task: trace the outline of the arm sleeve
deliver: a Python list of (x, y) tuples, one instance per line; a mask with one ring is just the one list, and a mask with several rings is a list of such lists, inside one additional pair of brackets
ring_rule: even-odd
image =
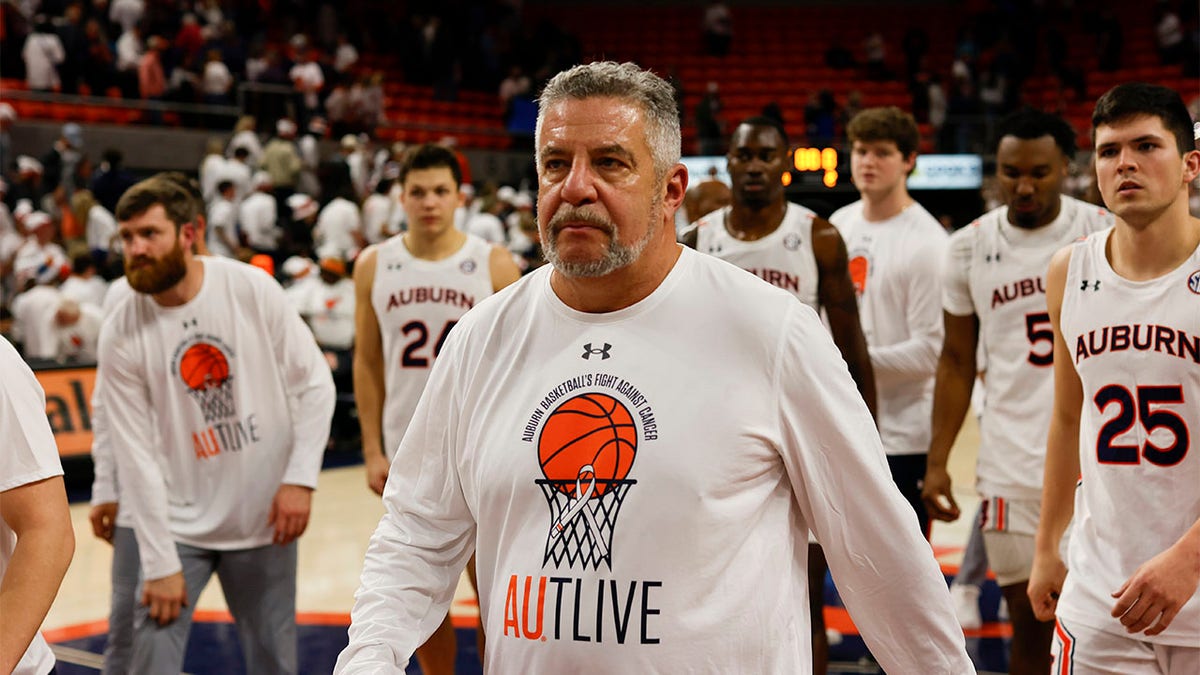
[(451, 332), (441, 356), (436, 360), (410, 426), (392, 463), (405, 468), (391, 470), (383, 497), (385, 512), (369, 544), (351, 618), (348, 646), (339, 657), (334, 673), (398, 672), (404, 668), (414, 651), (433, 633), (448, 612), (459, 576), (474, 550), (476, 522), (464, 494), (456, 461), (459, 417), (465, 406), (451, 382), (462, 362), (461, 350), (455, 348), (460, 331)]
[(894, 344), (869, 347), (869, 353), (877, 378), (894, 381), (926, 378), (934, 376), (943, 336), (941, 305), (941, 265), (945, 256), (945, 236), (923, 244), (912, 251), (913, 261), (931, 261), (931, 264), (918, 263), (910, 265), (910, 274), (906, 288), (906, 299), (903, 318), (897, 318), (906, 322), (908, 338)]
[(129, 358), (119, 346), (113, 321), (108, 321), (101, 332), (98, 377), (103, 383), (99, 399), (107, 421), (110, 446), (118, 470), (123, 478), (123, 500), (130, 508), (143, 572), (146, 579), (159, 579), (180, 571), (182, 567), (170, 529), (166, 479), (158, 456), (154, 452), (152, 423), (143, 412), (154, 408), (145, 386), (141, 368)]
[(946, 248), (942, 280), (942, 309), (955, 316), (967, 316), (976, 314), (976, 310), (969, 286), (969, 276), (973, 245), (972, 239), (977, 228), (970, 226), (961, 229), (952, 235)]
[[(777, 379), (783, 461), (801, 512), (820, 541), (841, 594), (870, 649), (887, 672), (950, 675), (975, 672), (966, 651), (964, 637), (954, 615), (946, 584), (928, 544), (922, 537), (914, 514), (893, 483), (873, 420), (831, 340), (810, 308), (796, 304), (787, 320), (778, 356)], [(805, 533), (795, 533), (801, 542)]]
[(256, 281), (261, 284), (261, 307), (269, 314), (275, 352), (280, 360), (283, 383), (289, 399), (293, 430), (293, 449), (281, 483), (316, 488), (324, 453), (328, 440), (336, 399), (336, 392), (330, 369), (309, 329), (288, 301), (281, 287), (268, 277)]
[(115, 459), (112, 452), (108, 426), (101, 397), (103, 382), (98, 371), (91, 403), (92, 407), (91, 419), (93, 438), (91, 453), (92, 457), (94, 478), (92, 486), (91, 505), (118, 502), (118, 489)]

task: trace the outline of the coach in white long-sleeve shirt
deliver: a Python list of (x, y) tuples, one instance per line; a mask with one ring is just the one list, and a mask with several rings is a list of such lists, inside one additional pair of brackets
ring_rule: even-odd
[(253, 267), (213, 257), (195, 257), (190, 248), (196, 237), (195, 206), (189, 194), (169, 181), (153, 177), (129, 190), (118, 205), (119, 230), (127, 255), (127, 277), (135, 292), (113, 309), (100, 337), (101, 399), (121, 481), (122, 504), (129, 504), (141, 559), (143, 604), (135, 615), (132, 667), (133, 672), (179, 672), (193, 606), (212, 572), (217, 572), (240, 633), (249, 672), (295, 672), (297, 663), (295, 622), (295, 539), (305, 530), (336, 396), (329, 370), (311, 335), (274, 280)]
[(928, 534), (928, 516), (920, 495), (930, 437), (934, 377), (943, 334), (941, 310), (941, 268), (948, 237), (941, 225), (907, 192), (906, 179), (915, 164), (919, 133), (914, 118), (895, 107), (867, 109), (856, 116), (846, 130), (853, 144), (851, 160), (852, 176), (862, 198), (834, 213), (829, 220), (840, 229), (849, 254), (851, 275), (859, 297), (859, 312), (876, 380), (877, 406), (876, 419), (893, 478), (917, 515), (922, 531)]
[(488, 673), (811, 673), (806, 564), (808, 527), (817, 532), (854, 620), (887, 672), (953, 675), (974, 672), (936, 563), (890, 478), (870, 414), (817, 315), (788, 294), (729, 264), (675, 244), (674, 215), (687, 189), (674, 96), (670, 84), (632, 64), (599, 63), (583, 65), (554, 77), (543, 91), (537, 128), (538, 218), (550, 265), (475, 305), (449, 333), (387, 478), (385, 512), (368, 548), (346, 648), (334, 669), (338, 673), (397, 673), (444, 616), (467, 558), (476, 553), (481, 615), (488, 635), (486, 669)]

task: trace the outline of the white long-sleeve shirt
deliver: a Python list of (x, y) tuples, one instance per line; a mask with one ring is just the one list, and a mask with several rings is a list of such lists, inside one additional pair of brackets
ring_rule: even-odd
[(877, 404), (876, 419), (887, 455), (925, 454), (929, 448), (934, 378), (943, 337), (941, 274), (948, 237), (941, 225), (918, 203), (913, 203), (888, 221), (870, 222), (864, 218), (861, 199), (837, 211), (829, 219), (841, 232), (848, 251), (850, 272), (859, 298), (859, 314), (876, 378)]
[(849, 609), (872, 651), (889, 673), (974, 673), (938, 567), (918, 530), (915, 517), (892, 484), (874, 423), (818, 315), (786, 293), (723, 261), (687, 249), (658, 288), (641, 302), (613, 313), (588, 314), (567, 307), (550, 288), (549, 265), (475, 306), (450, 333), (391, 469), (384, 497), (386, 512), (370, 542), (349, 630), (350, 640), (335, 673), (397, 672), (446, 615), (461, 568), (476, 553), (481, 614), (488, 637), (487, 672), (708, 672), (811, 673), (806, 530), (816, 531)]
[(286, 301), (281, 287), (261, 270), (230, 260), (201, 256), (204, 272), (202, 287), (193, 299), (178, 307), (161, 307), (148, 295), (134, 294), (117, 305), (101, 332), (98, 377), (102, 380), (101, 399), (121, 483), (121, 501), (130, 505), (145, 578), (158, 579), (181, 570), (175, 542), (213, 550), (241, 549), (267, 545), (273, 540), (267, 513), (281, 483), (315, 488), (336, 398), (329, 368), (307, 327)]

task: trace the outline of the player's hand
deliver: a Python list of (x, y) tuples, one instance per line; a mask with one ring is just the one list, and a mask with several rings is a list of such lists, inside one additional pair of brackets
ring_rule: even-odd
[(930, 517), (937, 520), (948, 521), (955, 521), (960, 517), (961, 512), (952, 494), (952, 481), (946, 469), (929, 467), (924, 478), (921, 496)]
[(1026, 591), (1036, 618), (1040, 621), (1050, 621), (1054, 620), (1058, 602), (1067, 573), (1067, 568), (1058, 554), (1048, 554), (1044, 555), (1039, 552), (1035, 556)]
[(307, 528), (311, 507), (311, 487), (283, 484), (278, 490), (272, 503), (268, 523), (274, 527), (273, 543), (281, 545), (286, 545), (298, 538)]
[(390, 465), (387, 459), (382, 453), (376, 452), (372, 452), (364, 450), (364, 462), (366, 467), (367, 481), (369, 488), (377, 494), (382, 496), (383, 492), (388, 476)]
[(111, 544), (114, 536), (115, 522), (118, 512), (118, 502), (107, 502), (98, 504), (92, 507), (88, 515), (95, 537)]
[(1158, 635), (1167, 628), (1185, 603), (1194, 596), (1200, 583), (1200, 568), (1197, 564), (1197, 553), (1182, 543), (1177, 543), (1140, 566), (1128, 580), (1111, 596), (1117, 599), (1110, 615), (1119, 619), (1129, 634), (1144, 632), (1148, 636)]
[(187, 605), (186, 583), (182, 572), (178, 572), (169, 576), (152, 580), (147, 580), (144, 585), (141, 604), (149, 608), (149, 616), (161, 626), (165, 626), (178, 618), (182, 607)]

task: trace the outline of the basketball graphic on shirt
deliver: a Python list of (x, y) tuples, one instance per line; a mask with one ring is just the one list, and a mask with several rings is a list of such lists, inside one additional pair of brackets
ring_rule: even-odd
[(848, 268), (856, 293), (861, 296), (865, 290), (866, 285), (869, 273), (870, 263), (869, 258), (862, 254), (851, 257), (848, 263)]
[(538, 441), (539, 462), (545, 478), (559, 483), (558, 489), (574, 497), (579, 489), (585, 489), (594, 481), (592, 496), (599, 497), (612, 487), (611, 481), (625, 480), (634, 460), (637, 448), (637, 432), (633, 417), (627, 408), (617, 399), (603, 393), (585, 393), (569, 399), (557, 407), (547, 418)]
[(229, 365), (226, 357), (219, 348), (209, 343), (199, 342), (189, 347), (182, 356), (179, 368), (180, 376), (190, 390), (204, 390), (221, 386), (229, 378)]

